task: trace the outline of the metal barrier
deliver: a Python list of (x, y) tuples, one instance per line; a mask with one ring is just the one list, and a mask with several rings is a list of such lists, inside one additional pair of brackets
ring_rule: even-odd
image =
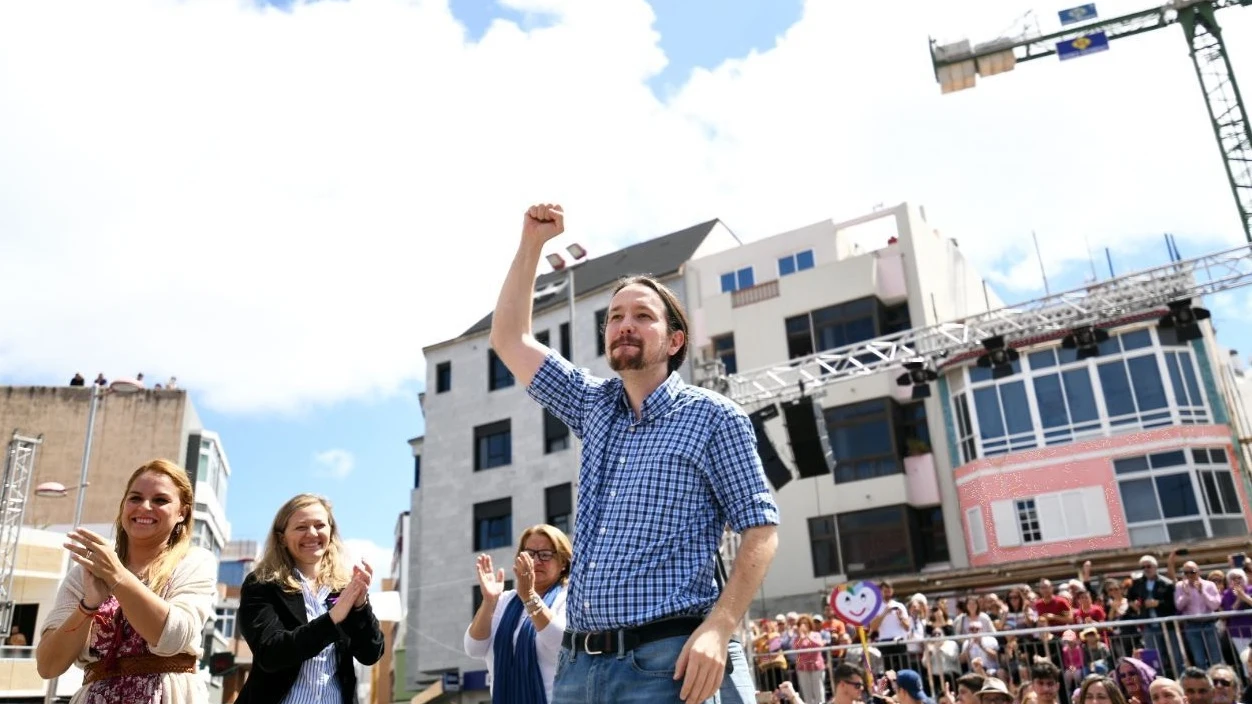
[[(1060, 700), (1065, 703), (1087, 674), (1104, 671), (1113, 676), (1119, 658), (1129, 656), (1143, 660), (1164, 676), (1178, 678), (1186, 667), (1208, 668), (1218, 664), (1230, 665), (1241, 685), (1247, 681), (1246, 651), (1252, 643), (1252, 625), (1236, 627), (1232, 633), (1225, 620), (1231, 617), (1250, 618), (1252, 611), (1233, 611), (1194, 616), (1177, 616), (1155, 619), (1121, 620), (869, 643), (870, 671), (876, 679), (889, 670), (914, 669), (928, 682), (927, 692), (936, 697), (943, 692), (945, 683), (955, 692), (957, 677), (970, 671), (1001, 678), (1011, 687), (1031, 680), (1030, 669), (1037, 657), (1048, 660), (1060, 670)], [(759, 652), (750, 646), (748, 655), (759, 692), (774, 691), (782, 680), (792, 681), (806, 704), (822, 704), (833, 694), (833, 668), (845, 661), (865, 666), (865, 653), (859, 642), (822, 647)], [(808, 674), (796, 670), (797, 656), (813, 653), (822, 655), (824, 668)], [(1072, 630), (1079, 637), (1076, 649), (1065, 648), (1061, 635)], [(1087, 646), (1079, 634), (1088, 629), (1096, 630), (1094, 648)], [(786, 668), (762, 666), (776, 660), (780, 653), (789, 661)]]
[(0, 645), (0, 659), (30, 659), (34, 658), (34, 646), (22, 646)]

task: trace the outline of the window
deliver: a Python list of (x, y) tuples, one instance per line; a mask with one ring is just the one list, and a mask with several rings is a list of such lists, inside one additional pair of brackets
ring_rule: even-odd
[(571, 338), (570, 331), (570, 324), (568, 323), (561, 323), (559, 327), (559, 352), (561, 356), (567, 360), (572, 360)]
[(506, 419), (474, 428), (474, 451), (475, 471), (483, 470), (511, 464), (511, 419)]
[(920, 402), (897, 405), (897, 430), (901, 444), (901, 453), (905, 455), (919, 455), (931, 453), (931, 442), (925, 404)]
[(560, 529), (568, 535), (572, 535), (571, 527), (572, 503), (572, 486), (570, 482), (545, 488), (545, 505), (546, 523)]
[[(476, 614), (482, 603), (483, 599), (480, 586), (475, 584), (472, 588), (472, 603), (471, 620)], [(510, 590), (514, 588), (514, 583), (512, 579), (506, 579), (504, 583), (504, 590)]]
[(1042, 542), (1042, 532), (1034, 498), (1016, 500), (1016, 507), (1018, 527), (1022, 544)]
[(217, 607), (215, 611), (215, 631), (224, 638), (228, 640), (234, 638), (236, 615), (236, 608)]
[(835, 515), (809, 517), (808, 524), (814, 577), (821, 577), (839, 574), (842, 570), (838, 544)]
[(414, 455), (414, 489), (420, 489), (421, 469), (421, 455)]
[(549, 331), (545, 330), (537, 333), (536, 332), (534, 336), (537, 342), (547, 347), (550, 347), (550, 335)]
[(910, 508), (910, 516), (915, 532), (913, 541), (919, 561), (918, 568), (930, 564), (950, 562), (950, 558), (942, 510), (940, 506), (923, 508)]
[(965, 516), (972, 555), (978, 555), (986, 553), (988, 549), (985, 527), (983, 521), (983, 514), (981, 506), (975, 506), (965, 511)]
[(606, 328), (607, 308), (596, 311), (595, 318), (596, 353), (598, 357), (605, 355), (605, 342)]
[(884, 335), (907, 331), (912, 328), (910, 315), (907, 302), (892, 306), (883, 306), (880, 312), (880, 334)]
[[(1146, 327), (1114, 335), (1100, 345), (1101, 356), (1078, 361), (1076, 351), (1055, 347), (1023, 354), (1022, 359), (1013, 364), (1013, 376), (994, 381), (988, 368), (967, 367), (970, 391), (963, 390), (964, 374), (952, 379), (953, 408), (964, 462), (1036, 447), (1057, 445), (1122, 432), (1180, 424), (1209, 423), (1210, 415), (1192, 350), (1155, 343), (1155, 330)], [(972, 401), (974, 417), (969, 418)]]
[(436, 364), (436, 393), (443, 393), (450, 390), (452, 381), (451, 361), (446, 361)]
[(877, 332), (875, 316), (877, 300), (873, 298), (863, 298), (857, 300), (812, 311), (813, 338), (818, 352), (835, 349), (874, 338)]
[(802, 315), (789, 318), (785, 320), (789, 360), (807, 356), (814, 352), (810, 318), (807, 313)]
[(752, 267), (746, 267), (733, 272), (723, 273), (720, 278), (721, 288), (721, 293), (727, 293), (750, 287), (754, 285), (754, 276)]
[(902, 469), (892, 427), (891, 400), (883, 398), (835, 407), (826, 409), (824, 414), (831, 448), (837, 461), (834, 472), (836, 484), (900, 473)]
[[(808, 313), (790, 317), (785, 320), (789, 358), (793, 359), (822, 351), (838, 348), (872, 339), (878, 335), (885, 320), (880, 321), (879, 316), (892, 309), (884, 308), (876, 298), (868, 297), (815, 310)], [(906, 309), (904, 324), (908, 326)], [(893, 314), (898, 319), (898, 312)]]
[(842, 514), (838, 515), (838, 530), (840, 547), (846, 573), (850, 577), (871, 574), (895, 574), (915, 571), (912, 557), (909, 526), (902, 506), (890, 506)]
[(545, 455), (570, 448), (570, 432), (568, 426), (562, 421), (546, 409), (544, 409), (544, 439)]
[(211, 487), (220, 505), (225, 506), (226, 500), (228, 477), (226, 465), (219, 446), (215, 440), (202, 437), (196, 477), (196, 482), (203, 482)]
[(733, 333), (712, 337), (712, 343), (714, 356), (722, 362), (725, 368), (726, 374), (733, 374), (737, 372), (737, 368), (735, 352), (734, 337)]
[(1115, 460), (1113, 464), (1131, 543), (1135, 546), (1246, 534), (1247, 528), (1240, 508), (1231, 464), (1223, 448), (1176, 450)]
[(515, 382), (514, 376), (507, 367), (493, 350), (489, 348), (488, 353), (489, 368), (488, 373), (489, 391), (497, 390), (513, 386)]
[(474, 551), (478, 552), (501, 548), (506, 548), (512, 546), (512, 515), (511, 498), (506, 498), (475, 504), (473, 508)]
[(814, 254), (812, 249), (808, 249), (778, 259), (778, 269), (780, 277), (792, 274), (798, 271), (810, 269), (814, 267)]

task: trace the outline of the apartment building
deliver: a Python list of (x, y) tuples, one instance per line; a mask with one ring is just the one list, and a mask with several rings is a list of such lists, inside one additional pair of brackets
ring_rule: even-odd
[[(752, 612), (760, 614), (795, 609), (817, 611), (831, 587), (848, 579), (964, 567), (966, 554), (960, 523), (947, 448), (933, 440), (943, 437), (943, 416), (938, 398), (912, 400), (910, 388), (896, 384), (897, 371), (873, 373), (823, 387), (765, 423), (766, 432), (785, 466), (769, 472), (782, 516), (779, 550)], [(999, 304), (952, 239), (945, 238), (926, 222), (923, 209), (904, 204), (840, 223), (825, 221), (696, 260), (687, 267), (694, 309), (693, 342), (703, 360), (717, 359), (728, 374), (782, 366), (811, 354), (984, 311)], [(746, 407), (752, 413), (784, 399), (765, 399)], [(821, 445), (828, 445), (833, 462), (824, 459)]]

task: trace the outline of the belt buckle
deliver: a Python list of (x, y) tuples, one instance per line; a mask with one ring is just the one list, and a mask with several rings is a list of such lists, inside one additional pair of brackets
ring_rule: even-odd
[(588, 644), (592, 635), (598, 635), (591, 632), (584, 634), (584, 652), (589, 655), (595, 655), (602, 654), (605, 652), (603, 650), (591, 651), (588, 646)]

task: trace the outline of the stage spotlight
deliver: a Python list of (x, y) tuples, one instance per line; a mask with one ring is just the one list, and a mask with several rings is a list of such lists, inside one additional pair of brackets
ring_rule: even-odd
[(904, 362), (904, 366), (907, 371), (897, 378), (897, 385), (902, 386), (913, 385), (912, 396), (913, 401), (931, 397), (931, 390), (930, 383), (938, 379), (937, 372), (928, 368), (924, 359), (916, 358)]
[(981, 343), (988, 352), (977, 359), (977, 366), (991, 369), (993, 379), (998, 379), (1012, 375), (1014, 371), (1012, 366), (1020, 357), (1019, 351), (1005, 346), (1005, 341), (1002, 335), (985, 338)]
[(1109, 333), (1103, 329), (1092, 326), (1086, 326), (1075, 329), (1062, 339), (1062, 348), (1067, 349), (1076, 349), (1076, 359), (1081, 360), (1095, 357), (1100, 354), (1099, 345), (1109, 339)]
[(1211, 315), (1207, 309), (1191, 306), (1191, 299), (1169, 302), (1170, 312), (1160, 318), (1158, 322), (1158, 327), (1164, 329), (1174, 329), (1178, 342), (1186, 342), (1199, 339), (1203, 336), (1198, 321), (1209, 319)]

